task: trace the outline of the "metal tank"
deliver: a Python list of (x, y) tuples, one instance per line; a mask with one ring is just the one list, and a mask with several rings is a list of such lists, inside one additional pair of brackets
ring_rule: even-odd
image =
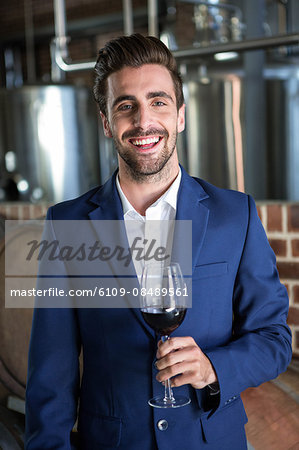
[(220, 187), (242, 190), (252, 194), (257, 199), (281, 199), (299, 201), (299, 70), (292, 65), (266, 67), (259, 78), (245, 76), (244, 70), (232, 66), (228, 71), (212, 68), (206, 71), (205, 67), (191, 64), (184, 68), (184, 90), (186, 102), (186, 128), (178, 143), (180, 159), (191, 174), (203, 178)]
[(180, 159), (191, 175), (200, 177), (220, 187), (236, 189), (244, 189), (243, 156), (245, 142), (244, 131), (242, 126), (243, 116), (244, 88), (241, 76), (231, 73), (220, 72), (208, 73), (204, 67), (190, 66), (184, 76), (184, 93), (186, 104), (186, 125), (185, 134), (181, 136), (178, 144)]
[(0, 129), (0, 165), (2, 184), (0, 196), (4, 200), (9, 199), (9, 192), (7, 197), (7, 185), (15, 184), (19, 200), (57, 202), (78, 196), (100, 182), (98, 127), (96, 106), (89, 88), (63, 85), (50, 85), (46, 86), (28, 86), (12, 89), (0, 89), (0, 106), (1, 110)]
[(267, 105), (267, 125), (266, 134), (267, 150), (268, 172), (268, 188), (269, 198), (276, 199), (284, 199), (294, 201), (299, 201), (299, 90), (299, 68), (294, 65), (271, 69), (265, 69)]

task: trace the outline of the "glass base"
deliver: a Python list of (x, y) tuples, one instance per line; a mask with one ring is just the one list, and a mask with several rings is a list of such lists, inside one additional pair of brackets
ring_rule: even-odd
[(149, 400), (148, 403), (150, 406), (158, 408), (176, 408), (181, 407), (187, 405), (191, 402), (191, 399), (187, 397), (183, 396), (177, 396), (172, 400), (164, 400), (164, 397), (155, 397)]

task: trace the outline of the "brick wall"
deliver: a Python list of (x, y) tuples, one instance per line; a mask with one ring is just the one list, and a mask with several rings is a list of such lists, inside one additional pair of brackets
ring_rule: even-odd
[(6, 219), (15, 220), (19, 219), (22, 220), (35, 219), (44, 218), (46, 214), (49, 205), (45, 203), (39, 204), (18, 203), (0, 203), (0, 216), (2, 216)]
[(281, 203), (264, 203), (258, 202), (258, 208), (259, 214), (266, 231), (271, 246), (277, 257), (277, 265), (281, 280), (287, 288), (290, 300), (290, 307), (288, 319), (288, 323), (292, 330), (293, 334), (293, 351), (294, 355), (299, 357), (299, 204)]
[[(269, 241), (277, 257), (277, 264), (281, 280), (286, 286), (289, 294), (290, 302), (290, 307), (288, 319), (288, 323), (293, 331), (293, 350), (294, 356), (299, 357), (299, 204), (281, 203), (264, 203), (258, 202), (258, 209), (259, 215), (266, 230)], [(13, 203), (9, 204), (0, 204), (0, 214), (6, 218), (11, 219), (31, 219), (45, 217), (48, 206), (47, 204), (40, 204), (36, 205), (20, 203)]]

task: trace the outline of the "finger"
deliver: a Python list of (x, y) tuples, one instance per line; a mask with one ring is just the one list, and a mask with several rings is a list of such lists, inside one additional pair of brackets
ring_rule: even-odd
[(204, 388), (208, 384), (206, 380), (202, 375), (199, 366), (196, 371), (196, 364), (191, 362), (189, 363), (180, 363), (176, 365), (166, 369), (160, 372), (157, 376), (157, 380), (163, 383), (169, 378), (171, 382), (171, 387), (178, 387), (187, 384), (191, 384), (194, 388), (199, 389)]
[(159, 341), (158, 346), (157, 355), (156, 355), (158, 359), (164, 356), (169, 353), (182, 348), (192, 346), (197, 346), (197, 345), (192, 337), (172, 337), (165, 341), (166, 342)]
[(196, 362), (185, 362), (174, 365), (163, 370), (158, 373), (156, 378), (159, 382), (163, 382), (167, 380), (167, 379), (171, 379), (171, 385), (175, 387), (176, 386), (180, 386), (186, 384), (190, 384), (194, 387), (198, 389), (205, 387), (208, 383), (203, 374), (201, 370), (200, 365)]
[(163, 357), (156, 361), (156, 367), (159, 371), (176, 364), (185, 361), (189, 361), (200, 360), (202, 356), (199, 348), (194, 346), (190, 346), (192, 347), (186, 347), (167, 354)]
[(156, 377), (158, 381), (164, 381), (170, 377), (175, 386), (179, 386), (183, 384), (189, 383), (196, 388), (201, 388), (217, 380), (216, 374), (208, 358), (204, 357), (199, 359), (192, 360), (192, 359), (187, 360), (168, 366), (164, 369), (160, 370)]
[(174, 377), (188, 370), (192, 370), (191, 364), (189, 365), (188, 363), (182, 362), (183, 363), (178, 363), (169, 367), (166, 368), (160, 371), (159, 372), (156, 377), (157, 381), (161, 382), (165, 381), (170, 378)]
[(180, 374), (176, 376), (171, 379), (171, 387), (179, 387), (184, 385), (189, 384), (196, 389), (201, 389), (207, 386), (207, 382), (203, 379), (199, 379), (197, 375), (194, 371), (189, 371), (182, 374)]

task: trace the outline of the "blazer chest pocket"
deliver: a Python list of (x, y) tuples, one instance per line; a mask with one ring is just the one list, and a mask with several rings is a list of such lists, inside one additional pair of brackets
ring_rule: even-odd
[(214, 263), (202, 265), (195, 266), (194, 271), (192, 275), (193, 280), (206, 278), (215, 277), (227, 274), (228, 270), (228, 263), (226, 262), (217, 262), (219, 263)]
[(87, 448), (91, 450), (96, 449), (100, 450), (102, 448), (116, 448), (120, 445), (122, 422), (120, 418), (100, 415), (81, 409), (78, 424), (79, 440), (82, 447)]

